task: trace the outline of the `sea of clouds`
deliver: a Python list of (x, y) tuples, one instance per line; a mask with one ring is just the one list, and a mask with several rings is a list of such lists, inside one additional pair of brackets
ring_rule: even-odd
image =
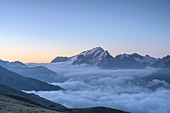
[[(55, 63), (53, 64), (29, 64), (29, 66), (34, 66), (41, 65), (46, 67), (58, 73), (57, 77), (56, 82), (50, 84), (58, 85), (65, 89), (65, 91), (37, 91), (39, 92), (31, 91), (27, 93), (34, 93), (40, 96), (63, 105), (70, 108), (80, 108), (89, 107), (102, 106), (114, 108), (123, 110), (128, 111), (134, 113), (170, 113), (170, 91), (167, 87), (170, 85), (164, 81), (159, 80), (155, 79), (150, 81), (146, 81), (141, 78), (148, 76), (158, 70), (153, 68), (139, 69), (121, 69), (113, 70), (101, 69), (97, 67), (85, 65), (72, 65), (69, 63)], [(152, 87), (157, 85), (159, 87), (152, 89)]]

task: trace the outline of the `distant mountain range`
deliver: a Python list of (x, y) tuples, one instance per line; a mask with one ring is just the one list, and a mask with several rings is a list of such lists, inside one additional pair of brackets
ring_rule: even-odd
[[(106, 50), (100, 47), (96, 47), (89, 50), (84, 51), (78, 54), (71, 57), (66, 57), (58, 56), (50, 62), (52, 63), (65, 62), (70, 62), (74, 65), (78, 65), (85, 64), (97, 66), (103, 68), (126, 69), (130, 69), (150, 67), (161, 68), (170, 68), (170, 55), (168, 55), (162, 58), (155, 58), (148, 55), (143, 56), (137, 53), (129, 54), (120, 54), (114, 57)], [(37, 79), (48, 82), (55, 82), (55, 76), (57, 80), (57, 73), (45, 67), (41, 66), (29, 67), (23, 63), (19, 61), (12, 62), (1, 60), (0, 61), (0, 66), (5, 67), (5, 68), (20, 74), (26, 77), (34, 78)]]
[(12, 62), (1, 60), (0, 61), (0, 66), (1, 66), (9, 70), (17, 73), (23, 76), (36, 79), (47, 82), (55, 82), (55, 77), (57, 80), (56, 76), (57, 78), (57, 73), (53, 71), (48, 69), (48, 68), (41, 66), (29, 67), (23, 63), (19, 61)]
[(98, 66), (102, 68), (144, 68), (148, 66), (152, 67), (161, 68), (170, 68), (170, 57), (168, 54), (166, 57), (160, 58), (155, 58), (148, 55), (143, 56), (138, 54), (139, 53), (127, 54), (120, 54), (114, 57), (106, 50), (100, 47), (98, 47), (85, 51), (82, 52), (77, 55), (70, 57), (56, 57), (53, 61), (52, 59), (51, 63), (64, 62), (72, 62), (73, 65), (87, 64), (92, 65)]
[(40, 81), (32, 78), (24, 77), (14, 72), (8, 70), (3, 67), (0, 66), (0, 84), (1, 84), (14, 88), (14, 89), (32, 91), (30, 90), (41, 91), (51, 91), (64, 90), (61, 87), (52, 85), (45, 82)]

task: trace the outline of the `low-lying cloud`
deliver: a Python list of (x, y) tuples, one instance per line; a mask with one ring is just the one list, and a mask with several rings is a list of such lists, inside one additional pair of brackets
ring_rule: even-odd
[[(149, 75), (158, 69), (151, 68), (141, 69), (135, 69), (113, 70), (106, 70), (91, 66), (83, 65), (78, 66), (74, 66), (68, 63), (58, 63), (54, 64), (33, 64), (36, 65), (41, 65), (45, 66), (54, 71), (58, 73), (58, 76), (56, 82), (51, 84), (58, 85), (62, 87), (67, 91), (40, 91), (38, 92), (32, 91), (28, 93), (34, 93), (38, 95), (71, 108), (82, 108), (87, 107), (102, 106), (114, 108), (132, 112), (135, 113), (169, 113), (170, 111), (169, 104), (170, 106), (170, 95), (169, 84), (162, 80), (155, 79), (150, 81), (145, 81), (141, 78)], [(158, 86), (157, 87), (153, 89), (154, 86)]]

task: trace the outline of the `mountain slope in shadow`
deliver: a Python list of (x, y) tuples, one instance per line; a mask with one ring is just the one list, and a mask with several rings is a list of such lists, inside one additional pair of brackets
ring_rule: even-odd
[(17, 73), (25, 77), (33, 78), (36, 79), (47, 82), (55, 82), (56, 79), (57, 81), (57, 75), (58, 77), (57, 73), (47, 68), (42, 66), (38, 66), (30, 67), (19, 61), (12, 62), (6, 61), (0, 59), (0, 66), (1, 66), (9, 70)]
[(60, 90), (64, 90), (61, 87), (52, 85), (49, 84), (35, 79), (24, 77), (14, 72), (8, 70), (3, 67), (0, 66), (0, 83), (11, 87), (15, 89), (22, 90), (28, 90), (43, 91), (49, 91), (56, 90), (54, 91)]
[(62, 112), (56, 111), (48, 109), (32, 104), (18, 100), (7, 96), (3, 95), (0, 94), (0, 113), (64, 113)]
[(57, 111), (66, 112), (70, 111), (69, 109), (61, 105), (45, 99), (38, 96), (34, 94), (28, 94), (23, 92), (9, 87), (4, 85), (0, 84), (0, 94), (14, 99), (24, 102), (35, 105), (41, 107), (48, 109), (54, 110)]

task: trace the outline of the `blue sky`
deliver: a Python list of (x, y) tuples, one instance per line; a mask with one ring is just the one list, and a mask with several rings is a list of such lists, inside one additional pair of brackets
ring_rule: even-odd
[(143, 55), (150, 54), (151, 56), (160, 57), (170, 54), (170, 6), (170, 0), (0, 0), (0, 38), (1, 42), (0, 47), (0, 59), (4, 59), (13, 61), (16, 60), (20, 60), (24, 62), (48, 62), (56, 56), (70, 56), (79, 53), (80, 51), (92, 48), (96, 46), (100, 46), (108, 50), (113, 56), (122, 53), (132, 53), (137, 52)]

